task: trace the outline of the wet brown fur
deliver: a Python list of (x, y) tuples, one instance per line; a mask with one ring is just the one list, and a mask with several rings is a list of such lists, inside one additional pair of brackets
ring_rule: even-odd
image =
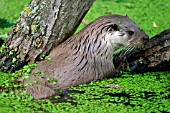
[[(94, 21), (88, 25), (82, 30), (78, 33), (67, 40), (52, 50), (49, 56), (53, 61), (46, 60), (39, 62), (37, 67), (33, 70), (31, 76), (22, 83), (25, 84), (32, 82), (34, 84), (25, 88), (27, 92), (36, 99), (43, 98), (55, 94), (54, 89), (65, 88), (78, 85), (84, 83), (86, 83), (107, 77), (115, 76), (112, 74), (116, 71), (112, 62), (113, 56), (111, 53), (115, 49), (119, 47), (109, 47), (112, 43), (105, 41), (109, 38), (104, 38), (106, 35), (106, 31), (113, 32), (116, 30), (124, 31), (128, 29), (134, 31), (134, 37), (131, 36), (131, 45), (140, 45), (144, 42), (142, 38), (146, 35), (143, 31), (141, 31), (137, 25), (131, 20), (127, 16), (113, 15), (109, 15), (98, 18)], [(49, 78), (53, 79), (54, 78), (58, 80), (56, 84), (48, 81)], [(42, 72), (46, 74), (43, 78), (41, 75), (33, 74), (36, 72)], [(115, 23), (119, 28), (114, 28)]]

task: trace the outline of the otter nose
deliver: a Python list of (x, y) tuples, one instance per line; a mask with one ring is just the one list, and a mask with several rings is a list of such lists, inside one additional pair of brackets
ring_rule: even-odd
[(149, 41), (149, 36), (147, 35), (146, 34), (143, 38), (143, 40)]

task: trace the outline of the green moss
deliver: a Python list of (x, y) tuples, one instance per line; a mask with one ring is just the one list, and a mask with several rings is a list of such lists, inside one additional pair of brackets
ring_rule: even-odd
[[(94, 82), (90, 82), (89, 84), (82, 84), (76, 87), (72, 87), (67, 91), (60, 92), (67, 96), (62, 97), (62, 95), (55, 95), (51, 102), (49, 99), (32, 101), (32, 97), (29, 97), (27, 93), (23, 92), (23, 97), (19, 96), (19, 91), (14, 92), (13, 89), (15, 88), (22, 87), (22, 85), (13, 82), (22, 74), (20, 73), (24, 74), (23, 79), (30, 77), (30, 66), (25, 66), (23, 69), (11, 74), (5, 73), (0, 72), (0, 91), (4, 91), (0, 95), (0, 110), (2, 113), (9, 112), (7, 113), (20, 112), (50, 112), (58, 113), (67, 112), (74, 113), (79, 112), (100, 113), (133, 113), (140, 112), (138, 113), (161, 112), (170, 112), (170, 87), (169, 83), (170, 77), (170, 72), (154, 72), (150, 73), (138, 74), (133, 75), (128, 73), (123, 73), (120, 78), (112, 78)], [(85, 18), (86, 21), (90, 22), (100, 16), (111, 13), (116, 14), (127, 15), (133, 20), (151, 37), (157, 34), (166, 29), (170, 28), (170, 18), (169, 20), (170, 12), (170, 1), (166, 0), (140, 0), (136, 1), (132, 0), (96, 0), (96, 1), (89, 11)], [(16, 22), (18, 18), (20, 13), (24, 8), (31, 0), (11, 0), (13, 1), (5, 0), (1, 0), (0, 7), (0, 13), (1, 17), (0, 22), (0, 35), (7, 34), (12, 27), (12, 24)], [(105, 87), (110, 84), (121, 86), (118, 89)], [(49, 81), (55, 84), (57, 80), (55, 79), (49, 79)], [(78, 31), (84, 27), (82, 23), (77, 30)], [(1, 47), (0, 52), (5, 48), (6, 47)], [(37, 73), (40, 74), (44, 77), (44, 73)], [(3, 26), (1, 22), (4, 22)], [(38, 81), (34, 82), (38, 84)], [(10, 54), (12, 55), (12, 51)], [(46, 58), (50, 60), (52, 59)]]

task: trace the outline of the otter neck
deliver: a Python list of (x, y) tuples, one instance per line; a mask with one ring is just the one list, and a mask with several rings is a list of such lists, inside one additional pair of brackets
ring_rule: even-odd
[(74, 60), (76, 57), (77, 61), (76, 61), (78, 65), (77, 69), (81, 69), (82, 70), (87, 66), (94, 70), (96, 76), (95, 80), (100, 77), (97, 76), (102, 76), (107, 75), (106, 76), (111, 73), (114, 69), (113, 61), (113, 49), (111, 44), (109, 40), (109, 35), (106, 33), (102, 33), (104, 34), (96, 35), (94, 35), (99, 37), (91, 38), (90, 35), (88, 35), (84, 36), (81, 40), (80, 43), (77, 44), (76, 49), (73, 49)]

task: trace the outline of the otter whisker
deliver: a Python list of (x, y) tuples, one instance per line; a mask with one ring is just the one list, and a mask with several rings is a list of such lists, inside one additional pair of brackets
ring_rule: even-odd
[(136, 48), (134, 47), (130, 47), (125, 51), (125, 55), (128, 54), (129, 54)]
[(124, 56), (129, 54), (137, 47), (131, 46), (127, 46), (129, 47), (124, 47), (124, 50), (120, 52), (119, 56), (117, 57), (124, 57)]

